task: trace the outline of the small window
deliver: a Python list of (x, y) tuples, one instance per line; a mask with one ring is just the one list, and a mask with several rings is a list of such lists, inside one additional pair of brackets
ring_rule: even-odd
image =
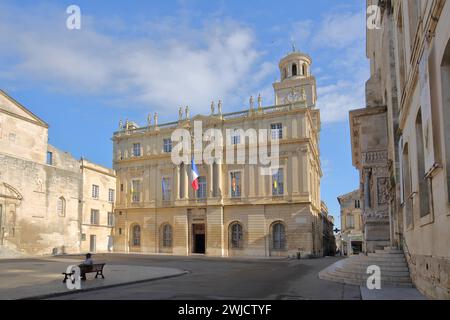
[(90, 224), (93, 225), (99, 225), (99, 210), (93, 209), (91, 209), (91, 215)]
[(285, 227), (283, 223), (277, 222), (279, 223), (275, 223), (272, 227), (272, 235), (273, 241), (272, 246), (274, 250), (284, 250), (286, 247), (286, 238)]
[(122, 183), (120, 186), (120, 191), (123, 192), (124, 190), (124, 186)]
[(171, 181), (170, 177), (164, 177), (162, 180), (162, 193), (163, 201), (170, 201), (171, 199)]
[(356, 209), (360, 208), (360, 200), (355, 200), (355, 208), (358, 208)]
[(138, 180), (133, 180), (131, 184), (131, 188), (132, 202), (140, 202), (140, 181)]
[(140, 143), (134, 143), (133, 146), (133, 156), (138, 157), (142, 156), (141, 155), (141, 147)]
[(108, 192), (108, 200), (111, 204), (112, 203), (114, 202), (115, 190), (113, 189), (109, 189)]
[(207, 197), (207, 183), (206, 178), (205, 176), (201, 176), (199, 177), (198, 178), (199, 188), (197, 191), (197, 198), (200, 199), (206, 199)]
[(237, 223), (233, 223), (230, 228), (231, 238), (230, 236), (231, 242), (231, 247), (235, 249), (238, 249), (243, 247), (243, 229), (241, 224), (236, 222)]
[(47, 165), (53, 165), (53, 153), (49, 151), (47, 153), (47, 159), (46, 161)]
[(64, 198), (65, 197), (60, 197), (57, 202), (57, 214), (60, 216), (65, 216), (66, 206), (66, 202)]
[(167, 224), (166, 223), (163, 227), (163, 247), (168, 248), (172, 247), (172, 229), (171, 225)]
[(172, 152), (172, 141), (169, 137), (169, 139), (165, 139), (163, 140), (164, 150), (165, 153), (169, 153)]
[(140, 246), (141, 244), (141, 229), (139, 225), (135, 225), (132, 230), (132, 242), (133, 246)]
[(232, 134), (231, 141), (233, 145), (235, 145), (240, 144), (241, 140), (241, 138), (240, 133), (238, 129), (234, 129), (233, 133)]
[(284, 172), (283, 168), (279, 168), (272, 176), (272, 194), (275, 196), (279, 196), (284, 195)]
[(282, 123), (274, 123), (276, 124), (271, 124), (271, 134), (272, 140), (277, 140), (278, 138), (280, 141), (283, 137), (283, 128)]
[(231, 197), (233, 198), (237, 198), (241, 197), (241, 172), (237, 171), (238, 172), (232, 172), (230, 173), (231, 189)]
[(122, 228), (119, 228), (119, 235), (122, 235)]
[(99, 198), (99, 186), (97, 185), (92, 185), (92, 198), (97, 199)]
[(298, 65), (294, 64), (292, 66), (292, 76), (297, 76), (297, 66)]
[(347, 215), (346, 220), (346, 227), (349, 229), (354, 229), (355, 226), (354, 221), (354, 216), (352, 214), (348, 214), (350, 215)]
[(99, 199), (99, 186), (97, 185), (92, 185), (92, 198), (97, 199)]
[(108, 212), (108, 225), (109, 227), (113, 227), (114, 225), (114, 213), (112, 212)]

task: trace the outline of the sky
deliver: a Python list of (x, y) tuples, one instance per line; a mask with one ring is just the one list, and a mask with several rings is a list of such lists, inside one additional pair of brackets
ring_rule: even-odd
[[(358, 189), (358, 172), (352, 167), (348, 111), (365, 107), (364, 93), (365, 83), (369, 77), (369, 65), (365, 53), (365, 2), (360, 0), (271, 1), (203, 0), (156, 1), (140, 0), (119, 1), (89, 0), (54, 1), (24, 0), (18, 1), (0, 0), (0, 88), (5, 91), (49, 124), (49, 143), (77, 157), (81, 156), (105, 166), (112, 167), (112, 133), (117, 130), (120, 119), (128, 119), (145, 126), (148, 113), (158, 112), (160, 123), (172, 121), (178, 117), (178, 107), (190, 105), (192, 115), (209, 113), (211, 101), (223, 100), (223, 113), (246, 109), (250, 95), (256, 96), (261, 93), (265, 107), (274, 104), (272, 83), (279, 78), (278, 61), (292, 50), (292, 44), (313, 58), (312, 72), (317, 78), (318, 104), (321, 114), (322, 125), (320, 137), (321, 161), (324, 174), (321, 185), (321, 195), (340, 229), (338, 196)], [(70, 30), (66, 27), (67, 7), (74, 4), (81, 8), (81, 30)]]

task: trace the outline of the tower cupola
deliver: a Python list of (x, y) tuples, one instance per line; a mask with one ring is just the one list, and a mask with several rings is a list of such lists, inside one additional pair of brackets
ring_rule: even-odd
[(275, 93), (275, 104), (277, 105), (292, 104), (300, 101), (305, 107), (315, 107), (317, 98), (316, 89), (316, 82), (315, 78), (311, 73), (311, 68), (312, 60), (310, 56), (304, 53), (297, 51), (294, 47), (292, 52), (280, 60), (279, 67), (281, 78), (280, 82), (275, 82), (273, 86)]

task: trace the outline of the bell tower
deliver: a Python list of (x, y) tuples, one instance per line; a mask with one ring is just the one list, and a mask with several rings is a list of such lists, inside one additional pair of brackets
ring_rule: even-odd
[(281, 77), (281, 81), (273, 83), (273, 87), (275, 92), (275, 105), (282, 105), (302, 101), (306, 101), (305, 105), (309, 107), (315, 107), (317, 98), (315, 77), (311, 75), (311, 68), (312, 60), (310, 56), (295, 50), (295, 47), (293, 51), (283, 58), (279, 63), (279, 68)]

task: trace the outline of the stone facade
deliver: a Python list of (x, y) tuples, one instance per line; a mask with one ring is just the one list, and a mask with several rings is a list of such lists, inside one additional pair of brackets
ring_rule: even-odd
[[(261, 97), (251, 99), (247, 110), (226, 114), (222, 113), (222, 103), (211, 104), (211, 115), (190, 117), (188, 108), (179, 112), (178, 121), (166, 124), (157, 124), (157, 116), (149, 117), (147, 126), (139, 128), (136, 124), (128, 121), (120, 124), (120, 130), (114, 134), (114, 168), (117, 173), (117, 201), (115, 210), (117, 218), (114, 241), (116, 251), (160, 253), (187, 255), (198, 253), (214, 256), (296, 256), (299, 251), (304, 256), (319, 256), (324, 254), (321, 212), (320, 187), (321, 170), (319, 154), (320, 113), (315, 107), (315, 80), (310, 74), (311, 59), (305, 54), (293, 52), (280, 62), (281, 81), (274, 84), (277, 105), (263, 108)], [(217, 159), (211, 164), (197, 163), (201, 180), (200, 191), (196, 192), (190, 185), (191, 161), (176, 166), (171, 160), (172, 133), (177, 129), (193, 130), (196, 122), (201, 122), (203, 131), (213, 128), (218, 129), (228, 141), (220, 146), (226, 159), (227, 145), (235, 145), (232, 149), (243, 150), (245, 154), (237, 157), (246, 164), (234, 164)], [(248, 164), (248, 159), (253, 149), (251, 144), (246, 145), (246, 137), (236, 133), (227, 136), (227, 129), (233, 131), (240, 129), (268, 130), (270, 138), (279, 141), (281, 171), (276, 171), (274, 176), (261, 174), (262, 164)]]
[(357, 254), (364, 251), (363, 244), (363, 229), (362, 216), (360, 190), (356, 190), (348, 194), (342, 195), (337, 198), (340, 205), (340, 221), (341, 219), (340, 241), (339, 250), (345, 255)]
[(5, 247), (24, 253), (38, 255), (80, 252), (81, 218), (83, 210), (82, 196), (83, 184), (86, 176), (80, 166), (80, 162), (67, 153), (59, 150), (48, 144), (48, 125), (4, 92), (0, 90), (0, 248)]
[[(383, 157), (379, 157), (383, 177), (387, 178), (387, 183), (383, 188), (383, 202), (388, 202), (379, 211), (380, 218), (388, 215), (390, 228), (384, 227), (383, 234), (388, 233), (391, 246), (397, 246), (404, 249), (407, 258), (412, 278), (418, 289), (428, 297), (450, 299), (450, 251), (448, 245), (450, 238), (450, 186), (450, 128), (449, 124), (450, 114), (450, 2), (440, 0), (430, 1), (420, 0), (408, 1), (367, 1), (367, 5), (380, 5), (380, 28), (367, 31), (367, 54), (371, 63), (371, 78), (367, 84), (367, 109), (351, 113), (351, 121), (358, 121), (357, 113), (369, 113), (378, 108), (383, 118), (376, 123), (383, 124), (383, 129), (376, 126), (372, 119), (363, 120), (364, 126), (373, 131), (368, 137), (382, 144)], [(361, 129), (352, 140), (353, 156), (362, 163), (357, 166), (363, 176), (362, 158), (358, 150), (365, 147), (358, 144), (364, 133)]]
[(390, 245), (388, 202), (387, 196), (389, 177), (387, 155), (386, 118), (386, 108), (382, 106), (380, 107), (372, 107), (360, 110), (355, 110), (350, 112), (350, 127), (351, 133), (353, 165), (360, 171), (360, 193), (362, 194), (363, 220), (364, 252), (372, 252)]
[(116, 194), (116, 180), (114, 170), (106, 168), (91, 162), (85, 159), (81, 159), (80, 164), (82, 175), (82, 219), (81, 242), (81, 252), (112, 252), (114, 247), (113, 239), (115, 219), (114, 212), (114, 205)]

